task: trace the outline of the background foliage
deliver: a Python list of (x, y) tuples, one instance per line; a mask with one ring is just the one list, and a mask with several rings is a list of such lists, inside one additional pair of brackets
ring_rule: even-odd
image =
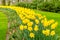
[(30, 3), (26, 2), (21, 2), (16, 4), (16, 6), (19, 6), (28, 8), (41, 10), (46, 11), (52, 12), (56, 12), (60, 13), (60, 1), (58, 0), (45, 1), (41, 0), (34, 0), (34, 1)]

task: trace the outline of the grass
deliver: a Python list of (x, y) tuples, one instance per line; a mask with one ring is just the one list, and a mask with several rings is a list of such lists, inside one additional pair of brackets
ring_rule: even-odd
[(6, 15), (2, 12), (0, 12), (0, 40), (5, 40), (6, 38), (6, 37), (7, 25), (8, 21)]
[(43, 11), (35, 10), (36, 13), (39, 13), (43, 15), (47, 15), (45, 16), (49, 19), (47, 20), (53, 19), (58, 22), (58, 25), (56, 29), (56, 33), (60, 36), (60, 14), (56, 13), (48, 12)]

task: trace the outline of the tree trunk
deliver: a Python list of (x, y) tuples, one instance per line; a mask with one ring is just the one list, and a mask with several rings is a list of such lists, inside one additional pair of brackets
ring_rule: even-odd
[(2, 0), (2, 5), (5, 5), (5, 0)]
[(9, 6), (11, 1), (9, 0), (8, 2), (8, 6)]
[(19, 0), (18, 1), (19, 3)]

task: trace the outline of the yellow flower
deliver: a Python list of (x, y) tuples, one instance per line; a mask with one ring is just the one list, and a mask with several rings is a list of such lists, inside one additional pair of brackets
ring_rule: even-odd
[(18, 26), (20, 27), (20, 30), (24, 30), (23, 25)]
[(24, 29), (27, 29), (27, 26), (24, 26)]
[(34, 15), (31, 15), (31, 19), (34, 20), (36, 19)]
[(36, 14), (36, 16), (41, 17), (41, 14)]
[(47, 36), (49, 36), (50, 32), (50, 30), (46, 29), (47, 30), (43, 30), (42, 33)]
[(39, 30), (37, 25), (35, 25), (34, 30), (37, 31)]
[(48, 22), (46, 18), (43, 18), (45, 19), (40, 22), (44, 24), (43, 25), (44, 27), (48, 27)]
[(48, 21), (44, 21), (43, 23), (44, 27), (48, 27)]
[(40, 16), (39, 19), (40, 20), (44, 17), (42, 16)]
[(55, 31), (51, 31), (51, 34), (49, 35), (54, 36), (55, 35)]
[(58, 23), (56, 21), (55, 23), (51, 25), (51, 29), (55, 29), (57, 27)]
[(37, 19), (35, 19), (35, 23), (38, 24), (39, 24), (39, 20)]
[(21, 20), (24, 20), (25, 18), (26, 17), (22, 17)]
[(23, 21), (24, 25), (25, 24), (29, 22), (31, 20), (25, 19)]
[(54, 21), (53, 19), (51, 20), (49, 20), (48, 23), (50, 25), (55, 22)]
[(30, 14), (28, 15), (30, 16), (25, 16), (28, 18), (32, 20), (35, 20), (35, 16)]
[(45, 32), (47, 31), (43, 30), (42, 29), (42, 33), (45, 34), (47, 34)]
[(24, 16), (22, 14), (21, 13), (19, 16), (22, 21)]
[(45, 22), (43, 21), (45, 20), (41, 20), (41, 23)]
[(28, 30), (31, 31), (33, 30), (32, 27), (28, 27)]
[(26, 18), (31, 19), (31, 15), (25, 15)]
[(33, 24), (33, 22), (28, 22), (27, 24), (30, 28)]
[(34, 33), (30, 33), (29, 37), (30, 36), (32, 38), (36, 37), (35, 36), (35, 34)]

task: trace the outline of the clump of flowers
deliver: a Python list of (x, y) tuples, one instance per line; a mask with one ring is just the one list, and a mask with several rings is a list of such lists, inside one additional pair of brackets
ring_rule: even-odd
[[(55, 28), (56, 28), (58, 24), (59, 23), (53, 20), (54, 19), (50, 20), (47, 20), (46, 16), (42, 16), (41, 14), (36, 14), (33, 10), (21, 7), (16, 7), (6, 6), (3, 8), (10, 8), (16, 11), (20, 18), (21, 22), (20, 23), (22, 24), (19, 25), (20, 33), (21, 40), (24, 40), (22, 39), (27, 40), (57, 40), (55, 39), (56, 35)], [(3, 7), (3, 6), (2, 5), (2, 7)], [(22, 34), (22, 35), (21, 36), (21, 34)]]

